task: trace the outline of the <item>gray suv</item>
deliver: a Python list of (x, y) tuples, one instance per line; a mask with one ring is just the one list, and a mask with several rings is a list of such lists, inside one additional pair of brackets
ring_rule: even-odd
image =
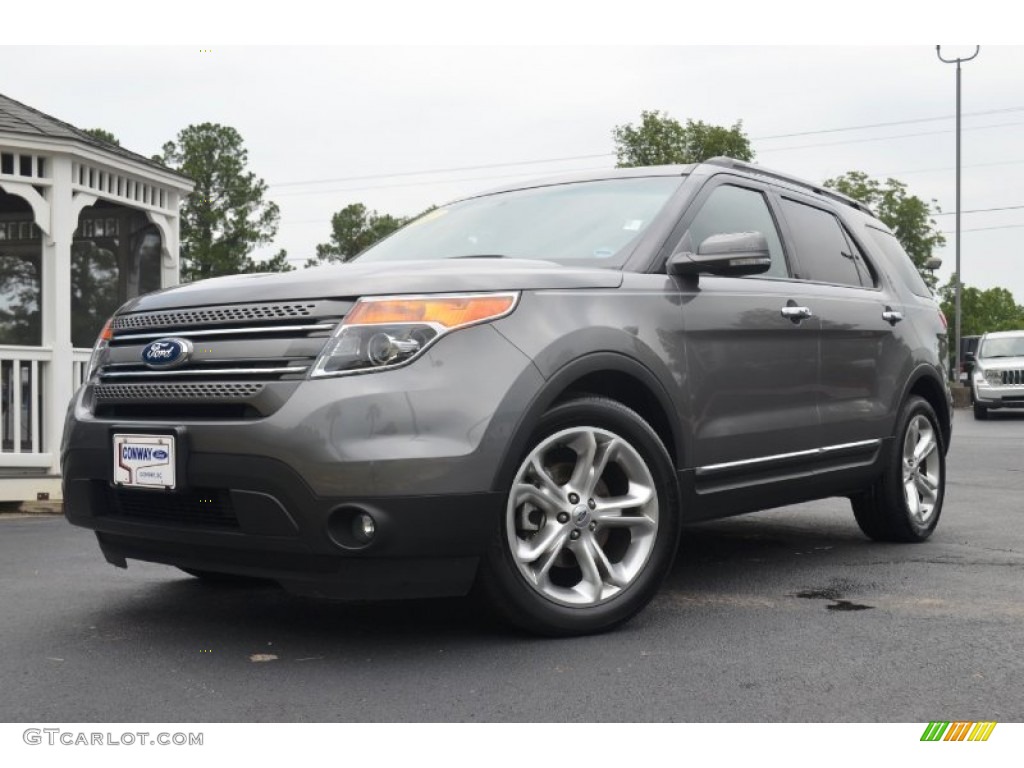
[(296, 272), (217, 278), (140, 297), (120, 309), (99, 336), (88, 377), (69, 410), (62, 453), (66, 517), (94, 531), (106, 560), (122, 568), (130, 558), (173, 565), (202, 578), (271, 578), (293, 592), (351, 599), (460, 595), (475, 590), (506, 620), (533, 631), (561, 636), (605, 630), (628, 619), (650, 601), (672, 565), (683, 524), (832, 496), (848, 497), (861, 530), (878, 541), (923, 541), (940, 519), (951, 424), (945, 319), (892, 232), (860, 204), (824, 188), (723, 157), (697, 165), (617, 170), (517, 185), (453, 203), (423, 216), (346, 264)]

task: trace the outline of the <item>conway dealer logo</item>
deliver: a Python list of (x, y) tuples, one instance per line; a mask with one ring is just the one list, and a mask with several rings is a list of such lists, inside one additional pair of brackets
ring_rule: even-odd
[(921, 737), (920, 741), (987, 741), (998, 723), (989, 721), (990, 722), (930, 722)]

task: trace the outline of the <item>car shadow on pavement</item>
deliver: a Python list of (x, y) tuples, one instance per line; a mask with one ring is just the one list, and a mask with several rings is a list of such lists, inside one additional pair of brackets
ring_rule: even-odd
[[(529, 635), (501, 624), (477, 597), (353, 603), (293, 596), (271, 582), (208, 583), (163, 567), (143, 565), (149, 581), (132, 588), (134, 599), (117, 600), (102, 610), (98, 620), (120, 625), (146, 625), (156, 627), (168, 637), (220, 637), (283, 636), (315, 643), (370, 645), (380, 642), (417, 644), (445, 640), (483, 638), (531, 639)], [(692, 595), (717, 594), (750, 584), (778, 581), (796, 568), (823, 564), (823, 558), (844, 559), (844, 555), (873, 546), (856, 528), (851, 515), (795, 514), (789, 511), (777, 516), (767, 513), (685, 527), (677, 559), (661, 591), (682, 590)], [(633, 631), (658, 620), (656, 606), (651, 606), (617, 632)], [(132, 578), (133, 562), (125, 578)]]

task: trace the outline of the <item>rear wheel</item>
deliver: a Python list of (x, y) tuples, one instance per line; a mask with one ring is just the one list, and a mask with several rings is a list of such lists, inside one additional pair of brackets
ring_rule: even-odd
[(481, 570), (481, 587), (491, 606), (506, 620), (527, 630), (550, 635), (572, 635), (604, 631), (630, 618), (652, 599), (673, 561), (679, 534), (677, 486), (672, 462), (655, 431), (634, 411), (612, 400), (588, 396), (553, 407), (542, 419), (517, 463), (500, 526), (494, 531), (487, 559)]
[(944, 497), (945, 457), (942, 433), (935, 413), (930, 404), (922, 398), (914, 396), (905, 402), (897, 422), (897, 431), (885, 471), (869, 490), (851, 499), (856, 520), (864, 534), (877, 541), (918, 542), (927, 539), (937, 525)]

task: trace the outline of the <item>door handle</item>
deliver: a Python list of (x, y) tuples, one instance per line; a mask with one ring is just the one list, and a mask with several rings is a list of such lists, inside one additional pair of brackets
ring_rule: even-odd
[(788, 305), (780, 309), (782, 316), (796, 323), (813, 316), (812, 312), (809, 307)]
[(903, 315), (901, 312), (891, 309), (891, 307), (886, 307), (882, 314), (882, 319), (888, 322), (893, 326), (897, 323), (903, 320)]

